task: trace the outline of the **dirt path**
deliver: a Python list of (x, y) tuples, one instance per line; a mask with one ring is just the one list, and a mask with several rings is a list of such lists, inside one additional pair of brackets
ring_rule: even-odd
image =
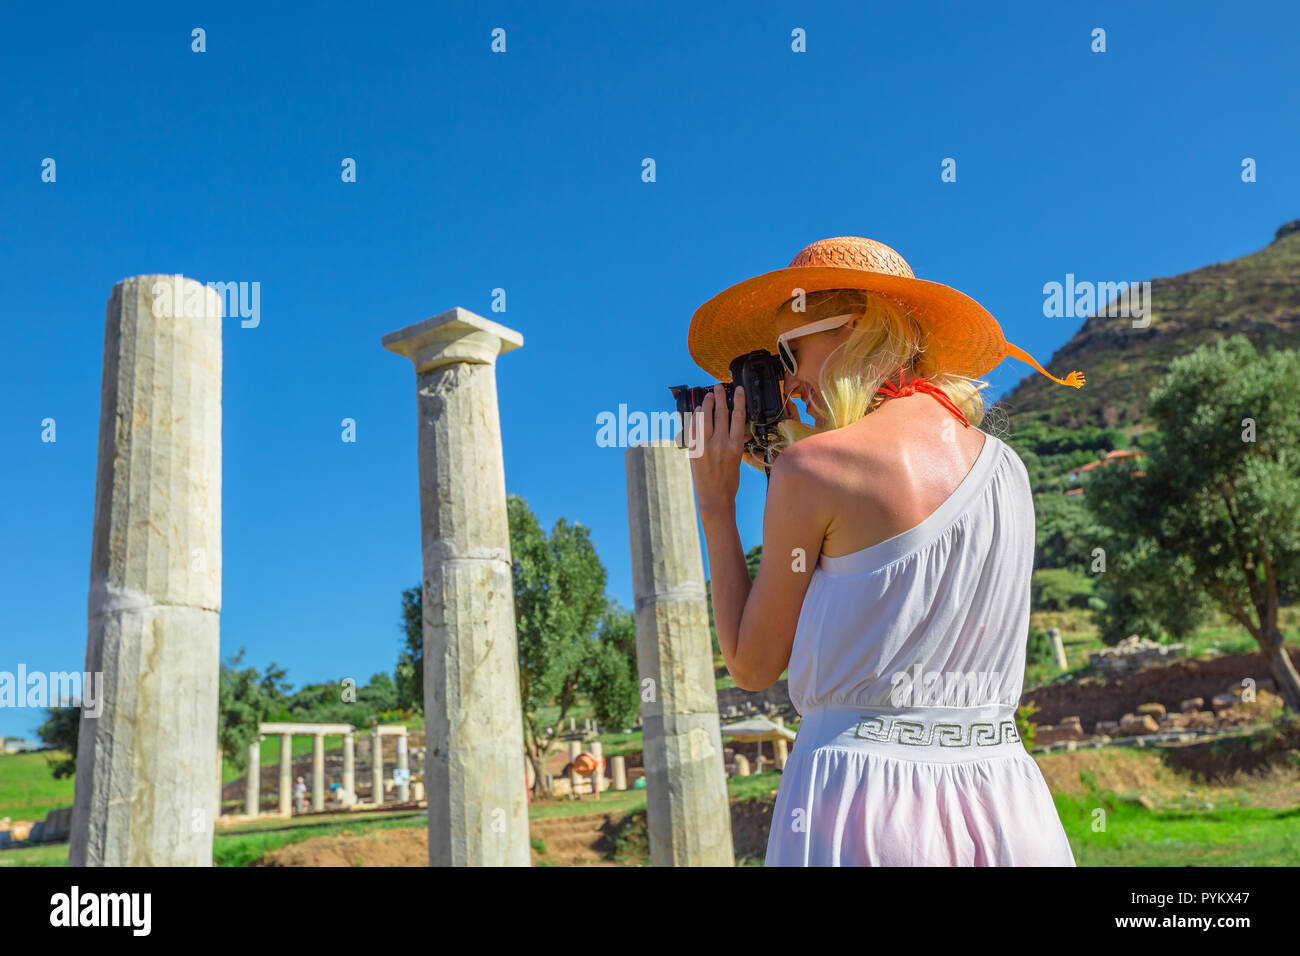
[[(1095, 786), (1122, 796), (1137, 797), (1150, 808), (1181, 806), (1193, 808), (1237, 802), (1256, 807), (1295, 809), (1300, 791), (1300, 765), (1281, 762), (1259, 773), (1238, 772), (1228, 779), (1208, 785), (1198, 782), (1188, 771), (1165, 763), (1156, 748), (1146, 752), (1104, 748), (1040, 755), (1035, 757), (1052, 792), (1076, 796), (1088, 793), (1089, 785), (1081, 775), (1090, 775)], [(427, 829), (419, 826), (313, 838), (272, 852), (259, 865), (278, 866), (427, 866)], [(644, 850), (644, 828), (625, 826), (625, 813), (614, 811), (530, 820), (530, 836), (547, 851), (530, 850), (533, 865), (570, 866), (612, 866), (606, 855), (611, 836), (621, 829)], [(732, 804), (733, 841), (737, 855), (762, 861), (775, 794), (766, 794), (757, 798)]]
[[(362, 866), (410, 866), (423, 867), (428, 865), (427, 829), (421, 826), (378, 830), (368, 833), (342, 834), (314, 838), (273, 851), (262, 860), (260, 865), (298, 867)], [(535, 848), (530, 851), (533, 865), (614, 866), (605, 857), (600, 847), (610, 829), (622, 819), (623, 813), (611, 812), (530, 820), (530, 839), (535, 841), (540, 838), (547, 852), (539, 854)]]

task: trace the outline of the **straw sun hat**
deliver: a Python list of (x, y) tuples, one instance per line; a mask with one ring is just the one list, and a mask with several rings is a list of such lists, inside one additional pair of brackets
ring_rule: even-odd
[(730, 361), (757, 348), (776, 353), (779, 329), (773, 316), (777, 308), (797, 294), (838, 289), (856, 289), (889, 296), (909, 310), (923, 329), (927, 358), (937, 369), (973, 378), (984, 375), (1009, 356), (1029, 364), (1057, 383), (1078, 388), (1086, 382), (1081, 371), (1072, 371), (1063, 379), (1051, 375), (1029, 353), (1006, 341), (998, 321), (975, 300), (946, 285), (915, 278), (910, 266), (894, 249), (874, 240), (858, 237), (840, 237), (821, 240), (804, 248), (788, 267), (745, 280), (716, 295), (699, 308), (691, 322), (688, 335), (688, 350), (699, 366), (718, 381), (730, 381)]

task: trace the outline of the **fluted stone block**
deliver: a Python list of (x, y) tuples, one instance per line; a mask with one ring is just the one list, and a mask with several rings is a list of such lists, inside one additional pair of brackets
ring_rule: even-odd
[(401, 734), (396, 739), (397, 752), (397, 768), (400, 777), (404, 777), (406, 782), (397, 784), (397, 798), (399, 802), (406, 802), (410, 800), (409, 766), (408, 759), (408, 742), (405, 734)]
[(384, 760), (383, 756), (382, 735), (377, 725), (372, 732), (371, 759), (373, 803), (377, 806), (382, 805), (384, 796), (383, 782)]
[(292, 737), (288, 734), (280, 734), (280, 745), (279, 782), (278, 789), (279, 811), (282, 816), (287, 817), (291, 816), (293, 808), (292, 797)]
[(318, 733), (313, 736), (312, 803), (312, 811), (319, 812), (324, 810), (325, 784), (324, 735)]
[(734, 858), (712, 659), (702, 561), (689, 463), (686, 452), (669, 441), (628, 448), (625, 455), (639, 675), (653, 682), (653, 698), (642, 703), (648, 823), (653, 866), (732, 866)]
[(343, 738), (343, 768), (342, 791), (355, 797), (355, 746), (353, 734), (345, 734)]
[(80, 728), (70, 860), (72, 866), (211, 866), (213, 817), (217, 811), (217, 710), (221, 576), (221, 300), (216, 292), (189, 278), (151, 274), (127, 279), (115, 285), (107, 305), (89, 597), (86, 671), (104, 673), (103, 711), (97, 718), (83, 713)]
[(245, 815), (252, 817), (257, 817), (260, 807), (260, 741), (255, 740), (248, 745), (248, 763), (246, 775), (246, 798)]
[(429, 806), (429, 859), (431, 865), (530, 865), (520, 698), (508, 519), (495, 376), (496, 357), (523, 344), (519, 333), (461, 308), (457, 308), (384, 337), (384, 347), (412, 359), (417, 374), (418, 446), (424, 577), (423, 583), (427, 798)]

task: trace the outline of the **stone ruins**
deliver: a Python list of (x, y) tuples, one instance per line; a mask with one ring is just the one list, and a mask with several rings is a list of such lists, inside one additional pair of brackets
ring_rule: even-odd
[[(69, 863), (75, 866), (210, 866), (220, 777), (217, 737), (221, 587), (221, 484), (222, 304), (216, 291), (181, 276), (141, 275), (116, 283), (107, 304), (85, 670), (104, 673), (103, 713), (81, 720)], [(416, 379), (416, 432), (423, 560), (426, 738), (424, 773), (429, 811), (429, 865), (529, 866), (530, 852), (506, 495), (495, 377), (497, 356), (523, 346), (521, 334), (460, 307), (384, 336), (382, 347), (411, 359)], [(654, 692), (643, 704), (645, 779), (654, 865), (734, 865), (732, 839), (692, 484), (685, 452), (670, 441), (629, 448), (625, 458), (635, 592), (638, 666)], [(347, 724), (263, 723), (249, 749), (245, 816), (259, 816), (262, 736), (280, 736), (279, 813), (292, 813), (292, 736), (313, 737), (312, 810), (326, 807), (325, 735), (343, 736), (342, 803), (356, 803), (355, 728)], [(411, 799), (406, 727), (383, 726), (372, 729), (373, 803), (383, 805), (383, 736), (396, 737), (396, 798)], [(582, 755), (583, 783), (595, 795), (629, 786), (625, 757), (604, 758), (597, 741)]]

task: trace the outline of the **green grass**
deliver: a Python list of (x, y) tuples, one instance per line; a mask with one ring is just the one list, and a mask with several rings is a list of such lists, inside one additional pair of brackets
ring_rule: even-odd
[[(1210, 808), (1149, 810), (1134, 800), (1118, 797), (1113, 791), (1094, 791), (1075, 797), (1056, 795), (1055, 803), (1079, 866), (1300, 866), (1300, 806), (1287, 810), (1261, 809), (1223, 803)], [(295, 822), (270, 818), (216, 834), (213, 862), (221, 866), (245, 866), (280, 847), (318, 836), (426, 826), (426, 816), (401, 811), (378, 816)], [(615, 810), (631, 814), (644, 812), (644, 791), (605, 794), (600, 802), (585, 800), (530, 807), (531, 819)], [(67, 844), (0, 852), (0, 866), (66, 866)], [(772, 772), (745, 778), (730, 778), (726, 783), (732, 800), (751, 800), (773, 792), (781, 778)], [(738, 860), (738, 865), (761, 865), (761, 859)], [(1104, 829), (1094, 829), (1094, 820), (1104, 820)]]
[(1136, 801), (1120, 799), (1112, 792), (1072, 797), (1056, 795), (1057, 809), (1079, 866), (1300, 866), (1300, 806), (1287, 810), (1223, 806), (1198, 810), (1149, 810)]
[[(279, 829), (264, 829), (260, 832), (243, 829), (218, 833), (213, 848), (214, 865), (231, 867), (248, 866), (274, 850), (315, 837), (344, 834), (348, 835), (389, 829), (423, 827), (427, 826), (427, 815), (408, 811), (375, 816), (338, 819), (290, 826)], [(287, 821), (279, 820), (282, 825)]]
[(76, 780), (72, 777), (54, 780), (49, 764), (68, 758), (60, 751), (45, 752), (12, 754), (0, 756), (0, 817), (9, 817), (14, 820), (43, 820), (50, 810), (73, 806)]

